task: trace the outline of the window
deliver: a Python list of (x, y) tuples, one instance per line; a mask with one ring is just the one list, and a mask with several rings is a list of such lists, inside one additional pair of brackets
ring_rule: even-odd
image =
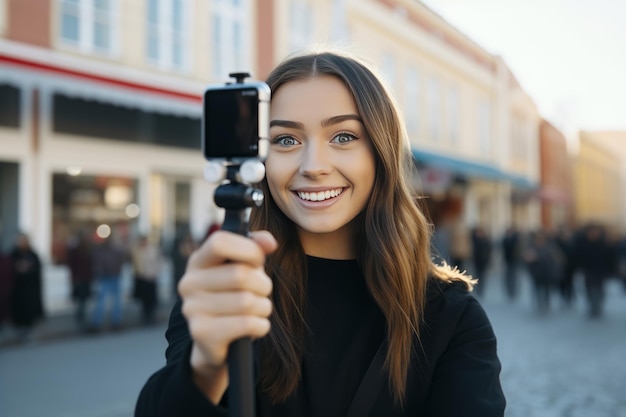
[(308, 47), (313, 40), (313, 34), (314, 12), (311, 2), (307, 0), (295, 0), (291, 2), (290, 12), (289, 45), (290, 51), (295, 52)]
[(420, 114), (421, 110), (420, 101), (420, 81), (418, 69), (413, 66), (409, 66), (406, 73), (405, 90), (405, 114), (407, 129), (408, 133), (412, 140), (416, 139), (419, 134), (420, 124)]
[(488, 99), (480, 99), (478, 106), (478, 113), (477, 117), (478, 121), (478, 134), (479, 148), (481, 152), (491, 152), (492, 141), (491, 136), (491, 105)]
[(191, 66), (191, 56), (190, 51), (191, 41), (190, 37), (191, 29), (190, 8), (188, 0), (147, 0), (146, 19), (146, 54), (149, 61), (160, 68), (166, 70), (188, 71)]
[[(54, 132), (80, 136), (87, 140), (95, 138), (124, 141), (130, 143), (140, 143), (196, 150), (200, 150), (201, 122), (200, 118), (186, 117), (145, 111), (107, 103), (71, 97), (55, 93), (53, 97), (52, 128)], [(110, 123), (113, 119), (117, 123)]]
[(110, 50), (112, 42), (111, 43), (112, 36), (111, 8), (110, 1), (112, 0), (94, 0), (94, 29), (93, 27), (94, 44), (95, 48), (104, 51)]
[(457, 87), (452, 85), (453, 86), (449, 86), (447, 94), (447, 122), (448, 138), (452, 144), (457, 144), (459, 139), (459, 127), (460, 123), (459, 112), (459, 95)]
[(248, 0), (214, 0), (211, 22), (212, 62), (213, 66), (212, 73), (215, 78), (221, 81), (227, 79), (229, 73), (240, 71), (250, 71), (251, 60), (250, 31), (252, 17)]
[(63, 45), (81, 50), (82, 52), (112, 55), (117, 51), (117, 0), (60, 0), (60, 40)]
[(532, 140), (532, 127), (531, 123), (521, 116), (513, 116), (511, 127), (512, 132), (511, 136), (510, 151), (518, 160), (527, 159), (529, 158), (530, 152), (529, 148)]
[(67, 262), (67, 244), (69, 239), (79, 234), (83, 234), (91, 240), (96, 236), (101, 237), (107, 236), (112, 232), (116, 239), (126, 243), (138, 234), (139, 225), (137, 217), (141, 208), (138, 204), (138, 180), (128, 177), (113, 177), (102, 175), (74, 175), (55, 171), (52, 175), (52, 209), (51, 222), (52, 228), (51, 259), (54, 264), (62, 264)]
[(6, 84), (0, 84), (0, 126), (3, 127), (19, 128), (21, 123), (21, 105), (22, 101), (21, 96), (22, 93), (20, 88)]
[(431, 141), (438, 141), (440, 137), (442, 116), (441, 111), (441, 84), (437, 76), (433, 75), (429, 80), (428, 99), (430, 131)]

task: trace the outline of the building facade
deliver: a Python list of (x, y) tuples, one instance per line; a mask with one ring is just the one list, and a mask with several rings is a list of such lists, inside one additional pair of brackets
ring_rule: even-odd
[(626, 150), (624, 145), (626, 141), (626, 132), (588, 131), (580, 131), (578, 149), (575, 161), (575, 216), (577, 224), (582, 225), (589, 222), (596, 222), (622, 233), (626, 233), (626, 199), (624, 191), (626, 190)]
[(542, 227), (548, 230), (557, 230), (563, 227), (571, 228), (576, 226), (574, 216), (574, 199), (573, 188), (574, 184), (573, 173), (573, 159), (569, 152), (567, 141), (562, 132), (546, 120), (542, 120), (540, 129), (541, 186), (538, 191), (541, 202)]
[(220, 215), (211, 198), (215, 186), (202, 179), (203, 160), (201, 152), (202, 93), (207, 84), (227, 81), (229, 71), (247, 71), (262, 80), (277, 62), (292, 53), (320, 44), (345, 49), (368, 60), (384, 78), (403, 112), (414, 155), (421, 172), (420, 185), (429, 198), (434, 222), (444, 221), (446, 216), (461, 216), (468, 225), (484, 225), (495, 237), (511, 222), (523, 228), (534, 228), (540, 221), (538, 200), (526, 197), (539, 180), (538, 128), (540, 119), (536, 107), (501, 58), (492, 55), (417, 0), (136, 0), (0, 0), (0, 232), (2, 248), (8, 248), (18, 230), (27, 231), (46, 266), (45, 302), (51, 311), (68, 307), (68, 281), (63, 252), (68, 239), (80, 230), (113, 235), (128, 245), (140, 234), (149, 233), (167, 246), (180, 230), (189, 230), (199, 239)]

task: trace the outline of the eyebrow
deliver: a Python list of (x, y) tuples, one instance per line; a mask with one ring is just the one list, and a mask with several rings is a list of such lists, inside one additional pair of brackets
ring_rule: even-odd
[[(322, 127), (326, 127), (343, 122), (349, 120), (354, 120), (360, 123), (362, 123), (361, 117), (355, 114), (345, 114), (331, 117), (323, 119), (321, 123)], [(298, 122), (285, 120), (281, 120), (277, 119), (270, 122), (270, 127), (277, 126), (291, 128), (295, 129), (304, 130), (304, 124)]]

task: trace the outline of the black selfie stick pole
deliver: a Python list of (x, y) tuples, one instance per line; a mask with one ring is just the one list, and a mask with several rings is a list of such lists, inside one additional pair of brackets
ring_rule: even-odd
[[(228, 356), (229, 378), (228, 399), (229, 417), (255, 417), (255, 393), (254, 358), (251, 338), (247, 337), (234, 341), (229, 347)], [(222, 229), (246, 236), (248, 231), (250, 207), (261, 205), (264, 196), (261, 191), (250, 186), (237, 181), (237, 166), (228, 166), (227, 173), (228, 182), (221, 185), (216, 189), (214, 197), (216, 205), (225, 209), (225, 217)]]

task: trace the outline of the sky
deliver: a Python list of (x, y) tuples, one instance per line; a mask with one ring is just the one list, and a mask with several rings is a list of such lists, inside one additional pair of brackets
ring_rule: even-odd
[(626, 0), (421, 0), (429, 7), (490, 53), (502, 56), (525, 91), (530, 95), (537, 106), (541, 115), (567, 135), (575, 134), (578, 130), (626, 130)]

